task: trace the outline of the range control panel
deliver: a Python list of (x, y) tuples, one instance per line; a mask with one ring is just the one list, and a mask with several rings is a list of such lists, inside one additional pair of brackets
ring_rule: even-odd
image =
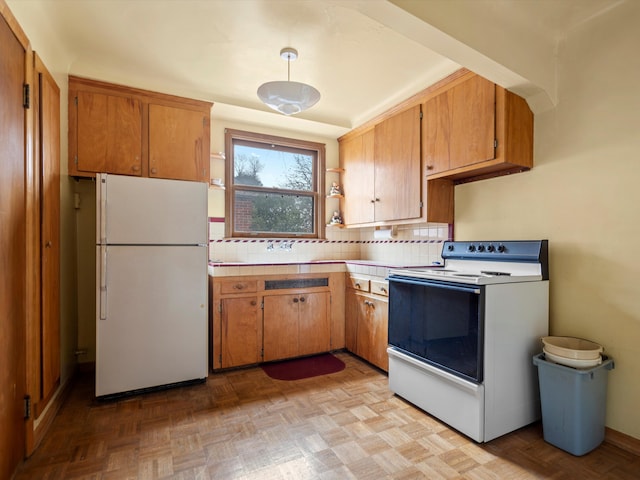
[(548, 240), (525, 241), (519, 240), (514, 241), (445, 241), (443, 245), (442, 256), (443, 259), (483, 260), (517, 262), (533, 262), (545, 264), (548, 260)]

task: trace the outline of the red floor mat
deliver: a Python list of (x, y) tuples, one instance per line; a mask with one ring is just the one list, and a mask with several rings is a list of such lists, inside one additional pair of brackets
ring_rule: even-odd
[(320, 355), (266, 364), (260, 366), (268, 376), (275, 379), (291, 381), (339, 372), (345, 368), (345, 363), (330, 353)]

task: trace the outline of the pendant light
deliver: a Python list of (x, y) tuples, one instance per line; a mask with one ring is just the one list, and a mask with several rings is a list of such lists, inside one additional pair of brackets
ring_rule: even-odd
[(262, 102), (271, 108), (285, 115), (290, 115), (299, 113), (315, 105), (320, 100), (320, 93), (313, 87), (303, 83), (290, 81), (290, 62), (298, 59), (298, 51), (292, 48), (288, 47), (282, 49), (280, 53), (281, 58), (287, 61), (288, 69), (288, 77), (287, 81), (274, 81), (265, 83), (258, 88), (257, 93)]

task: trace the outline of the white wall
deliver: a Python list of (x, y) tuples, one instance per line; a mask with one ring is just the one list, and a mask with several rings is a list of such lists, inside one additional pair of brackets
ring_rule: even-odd
[(535, 144), (534, 169), (530, 172), (456, 187), (456, 236), (459, 240), (493, 238), (507, 239), (548, 238), (550, 243), (551, 334), (586, 338), (602, 344), (615, 362), (615, 369), (609, 373), (607, 426), (640, 439), (640, 381), (640, 190), (638, 182), (640, 178), (640, 58), (637, 51), (640, 44), (640, 2), (628, 2), (571, 32), (560, 45), (558, 60), (558, 106), (535, 118)]

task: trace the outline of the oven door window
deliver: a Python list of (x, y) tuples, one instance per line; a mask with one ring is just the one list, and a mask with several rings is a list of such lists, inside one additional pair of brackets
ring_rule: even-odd
[(434, 282), (401, 277), (390, 277), (389, 314), (389, 343), (394, 346), (437, 367), (479, 384), (483, 379), (483, 287), (458, 284)]

